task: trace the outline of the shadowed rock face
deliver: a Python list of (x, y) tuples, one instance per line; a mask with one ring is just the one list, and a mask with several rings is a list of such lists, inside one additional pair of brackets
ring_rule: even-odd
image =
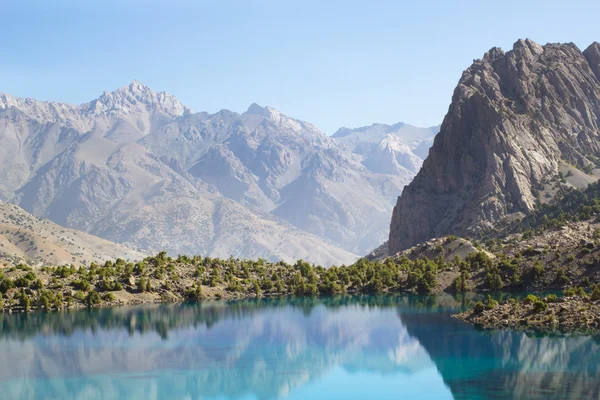
[(508, 53), (494, 47), (464, 72), (454, 93), (451, 105), (423, 167), (410, 185), (405, 188), (394, 209), (388, 247), (389, 253), (395, 253), (420, 242), (447, 234), (474, 235), (510, 213), (531, 211), (537, 201), (532, 189), (547, 179), (558, 175), (559, 166), (567, 163), (585, 170), (594, 167), (593, 159), (600, 150), (600, 45), (595, 43), (582, 53), (574, 44), (550, 44), (541, 46), (529, 40), (519, 40)]

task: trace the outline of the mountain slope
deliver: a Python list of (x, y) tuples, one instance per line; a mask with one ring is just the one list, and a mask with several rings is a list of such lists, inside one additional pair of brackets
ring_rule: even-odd
[(107, 260), (113, 260), (120, 258), (127, 260), (140, 260), (147, 255), (131, 249), (82, 232), (62, 227), (52, 222), (36, 218), (16, 205), (0, 202), (0, 263), (18, 264), (25, 263), (48, 265), (62, 265), (67, 264), (88, 265), (92, 262), (101, 263)]
[(550, 44), (541, 46), (529, 40), (519, 40), (508, 53), (495, 47), (463, 73), (440, 131), (421, 170), (399, 198), (393, 213), (388, 248), (391, 254), (431, 238), (447, 234), (474, 235), (493, 228), (495, 221), (531, 211), (538, 202), (550, 200), (564, 173), (578, 175), (578, 185), (595, 181), (594, 170), (599, 161), (600, 136), (600, 47), (596, 42), (582, 53), (574, 44)]
[(96, 134), (86, 134), (49, 163), (18, 191), (14, 200), (37, 215), (41, 215), (62, 224), (149, 251), (167, 250), (173, 253), (201, 254), (222, 257), (234, 256), (261, 257), (291, 261), (302, 258), (326, 265), (334, 263), (348, 263), (355, 259), (354, 255), (329, 245), (274, 218), (258, 211), (252, 211), (211, 191), (204, 185), (173, 170), (142, 146), (135, 143), (114, 143)]
[(181, 118), (153, 132), (139, 142), (163, 159), (170, 159), (192, 176), (212, 185), (223, 195), (246, 206), (270, 213), (305, 231), (326, 239), (347, 250), (360, 254), (368, 251), (387, 235), (389, 213), (394, 205), (390, 202), (412, 178), (417, 171), (369, 170), (361, 161), (361, 157), (351, 152), (339, 141), (326, 136), (311, 124), (288, 117), (273, 108), (253, 104), (243, 115), (224, 111), (211, 115), (203, 113)]

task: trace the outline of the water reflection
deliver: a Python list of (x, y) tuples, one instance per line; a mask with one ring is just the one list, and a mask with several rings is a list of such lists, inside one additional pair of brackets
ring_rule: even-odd
[(3, 398), (145, 398), (239, 398), (243, 399), (428, 398), (567, 398), (597, 397), (600, 391), (594, 379), (600, 355), (597, 343), (589, 338), (530, 338), (521, 334), (480, 332), (448, 317), (449, 311), (471, 303), (471, 298), (454, 299), (450, 296), (365, 297), (303, 298), (121, 308), (59, 313), (38, 313), (0, 316), (0, 392)]

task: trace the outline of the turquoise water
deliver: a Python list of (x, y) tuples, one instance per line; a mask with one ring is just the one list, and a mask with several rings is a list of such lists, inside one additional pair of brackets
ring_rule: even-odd
[(28, 315), (0, 315), (0, 399), (7, 399), (326, 399), (595, 399), (600, 397), (599, 343), (590, 337), (530, 337), (522, 333), (480, 331), (448, 316), (463, 305), (450, 296), (430, 297), (402, 296), (397, 297), (347, 297), (320, 299), (265, 300), (105, 309), (58, 313), (32, 313)]

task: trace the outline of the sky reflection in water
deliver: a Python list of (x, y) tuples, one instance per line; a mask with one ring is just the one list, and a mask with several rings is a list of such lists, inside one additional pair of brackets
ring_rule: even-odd
[(588, 337), (568, 338), (533, 337), (511, 332), (482, 332), (449, 317), (450, 311), (462, 306), (450, 296), (430, 297), (403, 296), (399, 297), (344, 297), (328, 299), (284, 299), (106, 309), (74, 312), (0, 316), (0, 397), (10, 399), (230, 399), (376, 399), (599, 398), (600, 390), (596, 377), (600, 354), (598, 343)]

